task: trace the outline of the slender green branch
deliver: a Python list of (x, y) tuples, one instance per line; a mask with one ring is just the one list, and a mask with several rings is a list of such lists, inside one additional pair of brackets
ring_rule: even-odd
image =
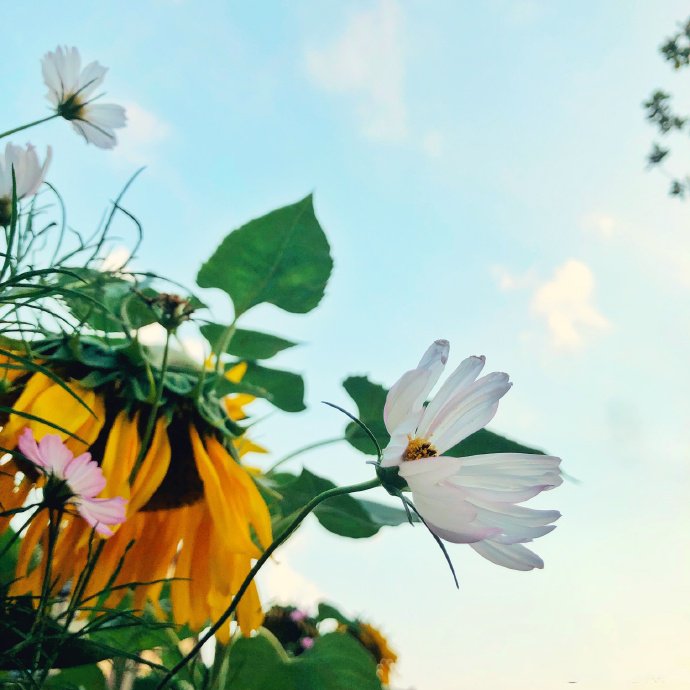
[(15, 133), (29, 128), (56, 118), (60, 116), (57, 112), (46, 117), (12, 129), (8, 130), (4, 132), (0, 133), (0, 138), (3, 138)]
[(275, 539), (256, 562), (242, 583), (227, 609), (198, 641), (189, 653), (168, 672), (154, 690), (161, 690), (167, 686), (177, 673), (189, 663), (198, 653), (203, 646), (221, 627), (234, 613), (242, 597), (257, 574), (271, 556), (296, 530), (304, 519), (322, 502), (336, 496), (360, 492), (381, 486), (378, 478), (363, 483), (330, 489), (314, 497), (300, 512), (280, 536)]
[(329, 445), (344, 441), (346, 437), (342, 436), (337, 437), (320, 441), (310, 444), (291, 452), (277, 461), (267, 472), (267, 474), (273, 472), (280, 466), (290, 460), (308, 451)]
[(237, 320), (235, 319), (226, 327), (218, 341), (214, 350), (216, 357), (216, 374), (222, 374), (222, 365), (221, 354), (225, 353), (237, 329)]

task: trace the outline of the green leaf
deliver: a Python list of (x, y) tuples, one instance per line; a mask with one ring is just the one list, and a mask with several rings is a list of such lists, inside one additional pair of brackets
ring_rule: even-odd
[(241, 638), (232, 645), (229, 655), (228, 674), (226, 687), (237, 690), (335, 690), (382, 690), (376, 674), (376, 664), (372, 656), (351, 636), (339, 633), (333, 633), (317, 638), (313, 647), (294, 659), (288, 657), (278, 642), (270, 633), (263, 631), (260, 635), (250, 638)]
[(63, 670), (56, 674), (49, 677), (43, 687), (52, 690), (107, 690), (106, 680), (98, 666), (94, 665), (86, 665)]
[(348, 626), (353, 625), (353, 621), (342, 614), (335, 606), (321, 602), (318, 606), (317, 620), (321, 621), (329, 619), (333, 619), (340, 623)]
[[(364, 376), (350, 376), (343, 382), (343, 386), (347, 392), (356, 404), (358, 409), (357, 417), (369, 428), (377, 439), (381, 447), (385, 448), (390, 438), (383, 420), (383, 411), (387, 394), (387, 390), (380, 385), (371, 382)], [(354, 447), (361, 452), (370, 455), (376, 455), (376, 450), (371, 440), (363, 430), (355, 422), (350, 422), (345, 429), (346, 440)]]
[(297, 203), (281, 208), (246, 224), (228, 235), (198, 273), (197, 282), (200, 287), (222, 289), (232, 298), (236, 317), (256, 305), (267, 302), (293, 313), (306, 313), (315, 308), (323, 296), (333, 265), (328, 242), (314, 213), (311, 195)]
[(267, 368), (253, 363), (249, 363), (247, 370), (239, 385), (240, 389), (244, 383), (253, 390), (253, 394), (266, 399), (281, 410), (288, 412), (298, 412), (305, 409), (304, 398), (304, 382), (302, 377), (298, 374), (291, 372)]
[[(374, 434), (382, 448), (386, 447), (390, 439), (383, 420), (383, 411), (388, 391), (380, 385), (373, 383), (363, 376), (354, 376), (346, 379), (343, 383), (345, 389), (358, 407), (358, 416)], [(480, 429), (443, 454), (453, 457), (505, 452), (535, 454), (543, 454), (543, 451), (527, 446), (485, 429)], [(369, 455), (375, 455), (376, 451), (367, 435), (355, 424), (351, 422), (346, 426), (346, 440), (359, 451)]]
[[(367, 512), (372, 520), (376, 523), (382, 526), (397, 526), (403, 524), (409, 524), (408, 515), (404, 509), (364, 499), (359, 499), (359, 503)], [(412, 512), (411, 517), (413, 522), (417, 522), (420, 520)]]
[[(358, 500), (349, 495), (345, 494), (325, 500), (314, 510), (314, 514), (324, 528), (338, 535), (353, 538), (364, 538), (372, 536), (377, 533), (381, 525), (376, 522)], [(278, 486), (277, 490), (282, 497), (278, 504), (283, 519), (273, 528), (277, 534), (290, 522), (295, 513), (305, 506), (311, 499), (327, 490), (334, 488), (335, 484), (304, 469), (299, 477), (286, 473), (272, 475)]]
[[(14, 579), (21, 541), (15, 538), (16, 534), (14, 530), (8, 526), (0, 536), (0, 567), (0, 592), (3, 585), (7, 585)], [(10, 542), (13, 542), (9, 547)]]
[[(269, 359), (281, 351), (296, 345), (296, 343), (274, 335), (237, 328), (225, 352), (242, 359), (247, 360)], [(202, 334), (213, 347), (227, 328), (221, 324), (205, 324), (200, 329)]]
[(95, 330), (107, 332), (120, 332), (127, 328), (134, 329), (156, 322), (158, 318), (155, 312), (141, 296), (153, 297), (158, 293), (150, 288), (136, 289), (133, 283), (108, 273), (86, 268), (70, 268), (69, 271), (80, 278), (64, 274), (59, 276), (56, 282), (62, 292), (61, 298), (74, 316)]

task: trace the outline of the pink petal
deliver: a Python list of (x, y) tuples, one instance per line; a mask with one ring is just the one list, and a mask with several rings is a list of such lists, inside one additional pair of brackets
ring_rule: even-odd
[(101, 469), (95, 461), (92, 461), (90, 453), (86, 452), (75, 458), (70, 462), (66, 468), (64, 477), (67, 481), (74, 494), (87, 498), (93, 498), (102, 491), (106, 484), (106, 480)]
[(73, 458), (73, 454), (66, 446), (60, 437), (55, 434), (45, 434), (38, 444), (38, 449), (43, 461), (43, 466), (60, 479), (65, 479), (65, 468)]
[(81, 515), (90, 525), (94, 527), (99, 534), (106, 536), (112, 536), (113, 532), (108, 526), (124, 523), (126, 516), (126, 501), (121, 497), (114, 497), (105, 499), (83, 498), (75, 502), (77, 509)]
[(38, 447), (31, 428), (26, 426), (18, 439), (18, 445), (19, 449), (23, 455), (37, 466), (45, 468), (47, 467)]

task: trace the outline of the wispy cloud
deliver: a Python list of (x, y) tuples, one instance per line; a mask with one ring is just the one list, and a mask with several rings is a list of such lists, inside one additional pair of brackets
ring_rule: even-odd
[(403, 142), (409, 135), (408, 113), (404, 93), (405, 80), (404, 29), (404, 16), (401, 8), (396, 0), (380, 0), (374, 7), (351, 14), (343, 32), (332, 44), (319, 48), (309, 49), (306, 53), (306, 64), (308, 72), (315, 84), (326, 91), (351, 96), (354, 100), (359, 125), (364, 135), (373, 140), (392, 142)]
[(134, 102), (124, 103), (127, 114), (127, 126), (118, 132), (118, 144), (114, 151), (115, 156), (129, 163), (140, 166), (151, 164), (155, 158), (157, 146), (171, 136), (172, 130), (171, 125), (154, 113)]
[(582, 348), (588, 338), (595, 333), (607, 330), (611, 325), (609, 321), (594, 305), (595, 280), (591, 269), (581, 261), (570, 259), (555, 270), (553, 278), (538, 286), (533, 295), (530, 307), (533, 314), (545, 320), (551, 343), (555, 348), (565, 350), (576, 350)]

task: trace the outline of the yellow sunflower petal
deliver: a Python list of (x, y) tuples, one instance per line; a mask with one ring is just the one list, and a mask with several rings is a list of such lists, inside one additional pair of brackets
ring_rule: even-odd
[(140, 451), (140, 442), (137, 429), (138, 413), (131, 420), (126, 411), (122, 410), (116, 417), (109, 432), (101, 467), (108, 484), (100, 496), (105, 497), (121, 496), (128, 499), (130, 495), (129, 477)]
[(214, 454), (213, 458), (207, 453), (195, 428), (190, 425), (190, 436), (196, 465), (204, 486), (205, 497), (214, 522), (229, 549), (235, 552), (244, 553), (256, 558), (261, 554), (250, 538), (248, 523), (250, 517), (244, 509), (237, 493), (238, 485), (227, 470), (227, 463), (218, 460), (218, 456)]
[(242, 467), (232, 459), (221, 443), (214, 438), (209, 438), (207, 442), (208, 452), (219, 472), (223, 472), (229, 479), (229, 483), (235, 483), (242, 487), (242, 495), (245, 499), (245, 509), (248, 513), (248, 518), (252, 525), (263, 548), (267, 548), (272, 541), (271, 521), (269, 511), (254, 482)]
[[(38, 396), (54, 385), (52, 380), (48, 377), (41, 373), (36, 373), (29, 380), (24, 387), (19, 397), (12, 407), (21, 412), (33, 413), (32, 407)], [(0, 434), (0, 445), (5, 448), (12, 449), (16, 446), (18, 433), (29, 423), (28, 419), (17, 414), (11, 414), (7, 423)]]
[(139, 469), (131, 491), (131, 496), (128, 506), (128, 515), (132, 515), (147, 503), (161, 483), (166, 474), (170, 464), (171, 450), (166, 428), (166, 420), (161, 416), (157, 421), (149, 449)]

